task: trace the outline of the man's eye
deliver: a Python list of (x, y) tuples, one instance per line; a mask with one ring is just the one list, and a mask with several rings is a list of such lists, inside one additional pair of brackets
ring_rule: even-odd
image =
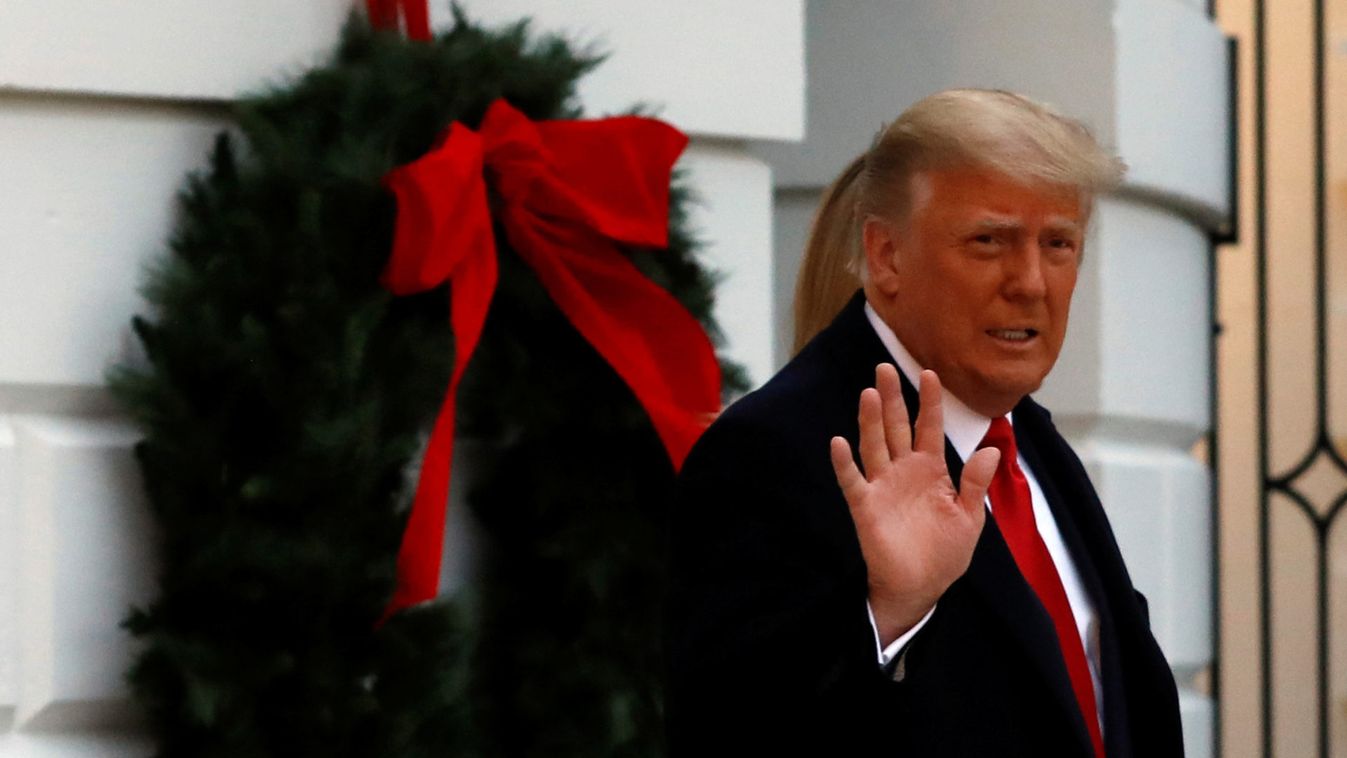
[(994, 236), (990, 234), (979, 234), (972, 237), (971, 241), (976, 244), (983, 245), (990, 245), (995, 244), (996, 240)]

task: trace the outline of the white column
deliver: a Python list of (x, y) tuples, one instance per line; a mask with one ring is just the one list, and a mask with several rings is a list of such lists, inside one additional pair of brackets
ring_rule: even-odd
[(1080, 286), (1089, 299), (1073, 317), (1063, 364), (1040, 393), (1084, 461), (1105, 505), (1136, 585), (1150, 600), (1153, 631), (1175, 671), (1188, 756), (1211, 756), (1215, 707), (1208, 690), (1213, 658), (1211, 472), (1199, 445), (1210, 428), (1210, 234), (1229, 218), (1229, 150), (1232, 126), (1226, 39), (1199, 6), (1174, 0), (1118, 0), (1113, 15), (1113, 132), (1118, 151), (1131, 167), (1121, 195), (1099, 204)]
[(1229, 217), (1227, 151), (1232, 129), (1227, 100), (1227, 55), (1224, 38), (1196, 0), (1090, 0), (1086, 2), (963, 0), (921, 4), (871, 0), (843, 4), (812, 0), (807, 4), (808, 136), (802, 146), (770, 146), (759, 151), (774, 168), (777, 184), (775, 293), (778, 317), (778, 365), (788, 358), (790, 305), (800, 253), (820, 192), (881, 126), (925, 94), (953, 86), (997, 87), (1023, 92), (1085, 121), (1131, 165), (1127, 184), (1117, 196), (1103, 199), (1096, 210), (1063, 357), (1039, 396), (1091, 471), (1136, 584), (1150, 599), (1153, 628), (1176, 674), (1189, 756), (1211, 755), (1213, 705), (1206, 690), (1212, 656), (1210, 470), (1192, 450), (1209, 428), (1208, 234)]

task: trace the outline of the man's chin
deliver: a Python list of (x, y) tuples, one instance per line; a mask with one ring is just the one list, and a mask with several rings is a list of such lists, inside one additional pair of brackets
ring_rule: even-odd
[(1044, 377), (1037, 373), (1027, 375), (1015, 373), (1007, 375), (998, 375), (984, 378), (976, 393), (971, 393), (972, 397), (960, 399), (973, 410), (989, 417), (1003, 416), (1011, 410), (1026, 396), (1038, 390), (1041, 386)]

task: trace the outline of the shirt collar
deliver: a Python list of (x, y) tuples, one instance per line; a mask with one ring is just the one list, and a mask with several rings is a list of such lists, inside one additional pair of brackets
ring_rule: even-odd
[[(946, 437), (962, 460), (966, 461), (976, 449), (990, 428), (991, 419), (976, 412), (946, 389), (943, 394), (943, 414)], [(866, 317), (879, 338), (893, 358), (898, 368), (914, 387), (918, 386), (921, 366), (900, 342), (894, 332), (879, 316), (868, 301), (864, 307)], [(1006, 418), (1010, 420), (1011, 415), (1006, 413)]]

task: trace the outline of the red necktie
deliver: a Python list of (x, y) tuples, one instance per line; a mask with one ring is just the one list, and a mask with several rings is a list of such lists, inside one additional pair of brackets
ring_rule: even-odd
[(1097, 713), (1093, 683), (1076, 623), (1058, 572), (1036, 526), (1029, 485), (1017, 461), (1017, 451), (1012, 427), (1006, 417), (995, 418), (979, 447), (996, 447), (1002, 454), (988, 491), (996, 523), (1004, 537), (1020, 570), (1051, 616), (1060, 644), (1072, 688), (1082, 713), (1097, 758), (1104, 758), (1105, 754)]

